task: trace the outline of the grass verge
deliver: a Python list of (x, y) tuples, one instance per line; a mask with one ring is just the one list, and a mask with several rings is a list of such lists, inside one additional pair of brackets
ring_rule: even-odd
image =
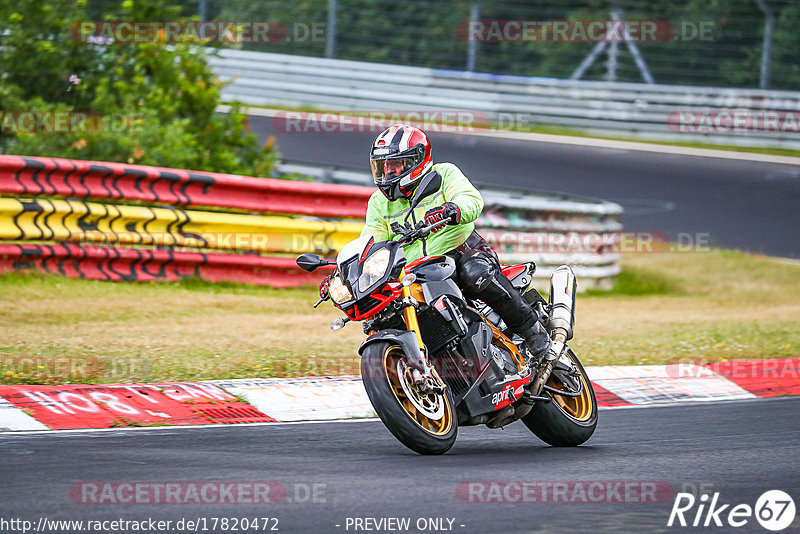
[[(175, 283), (117, 283), (70, 279), (54, 276), (15, 273), (0, 276), (0, 384), (124, 383), (236, 378), (358, 374), (357, 348), (364, 337), (357, 323), (332, 333), (327, 325), (340, 314), (327, 303), (314, 311), (317, 288), (276, 289), (235, 284), (213, 284), (192, 280)], [(800, 266), (736, 252), (628, 254), (622, 258), (623, 272), (612, 292), (585, 292), (578, 297), (575, 339), (570, 344), (586, 365), (643, 364), (800, 356)]]

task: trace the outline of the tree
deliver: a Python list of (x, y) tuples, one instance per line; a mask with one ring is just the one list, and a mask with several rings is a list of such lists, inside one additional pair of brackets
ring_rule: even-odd
[[(228, 114), (216, 114), (222, 84), (213, 74), (206, 61), (206, 50), (196, 43), (133, 42), (90, 43), (76, 35), (75, 28), (91, 12), (86, 0), (51, 0), (32, 2), (25, 0), (0, 0), (0, 27), (4, 33), (0, 54), (4, 70), (0, 77), (0, 108), (7, 111), (34, 111), (46, 119), (54, 112), (72, 112), (67, 130), (49, 133), (25, 131), (12, 121), (4, 123), (5, 151), (18, 154), (115, 161), (261, 176), (268, 176), (277, 156), (269, 147), (261, 148), (256, 136), (248, 131), (246, 117), (236, 105)], [(102, 6), (105, 20), (159, 21), (180, 19), (180, 6), (167, 6), (160, 0), (117, 0)]]

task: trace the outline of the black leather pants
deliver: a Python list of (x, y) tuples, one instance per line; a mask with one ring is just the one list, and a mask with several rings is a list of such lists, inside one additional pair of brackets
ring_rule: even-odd
[[(527, 339), (532, 335), (536, 335), (541, 328), (531, 308), (502, 272), (499, 260), (494, 250), (477, 232), (473, 232), (461, 246), (447, 253), (456, 261), (457, 271), (457, 282), (466, 296), (472, 299), (479, 299), (493, 308), (511, 330)], [(531, 328), (538, 331), (531, 333)]]

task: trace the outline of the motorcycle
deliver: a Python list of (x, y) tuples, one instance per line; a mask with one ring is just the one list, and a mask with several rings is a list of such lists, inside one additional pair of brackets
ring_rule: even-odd
[(547, 353), (534, 359), (519, 336), (509, 331), (498, 314), (483, 302), (466, 298), (454, 280), (456, 265), (450, 256), (424, 256), (408, 264), (403, 247), (419, 240), (424, 240), (446, 220), (429, 225), (407, 220), (421, 200), (439, 190), (441, 176), (432, 172), (422, 180), (410, 202), (411, 208), (403, 224), (393, 222), (392, 229), (399, 239), (377, 243), (371, 236), (361, 236), (342, 247), (334, 263), (313, 254), (302, 254), (296, 260), (299, 267), (309, 272), (326, 265), (336, 265), (328, 283), (327, 294), (314, 304), (315, 308), (328, 299), (347, 316), (331, 322), (331, 330), (342, 329), (348, 321), (362, 321), (366, 338), (360, 347), (362, 381), (373, 407), (388, 430), (409, 449), (421, 454), (443, 454), (453, 446), (459, 426), (484, 424), (490, 428), (501, 428), (520, 419), (542, 441), (554, 446), (577, 446), (589, 439), (597, 425), (597, 402), (593, 387), (580, 361), (566, 343), (573, 336), (576, 282), (572, 269), (562, 264), (551, 276), (549, 298), (547, 302), (531, 284), (536, 265), (532, 262), (502, 267), (503, 271), (536, 314), (552, 340)]

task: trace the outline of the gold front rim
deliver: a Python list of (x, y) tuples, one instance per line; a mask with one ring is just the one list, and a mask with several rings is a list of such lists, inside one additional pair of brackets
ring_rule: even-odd
[(401, 349), (393, 346), (387, 349), (384, 356), (384, 366), (388, 382), (397, 400), (407, 414), (420, 428), (433, 435), (446, 435), (451, 429), (453, 424), (449, 400), (445, 394), (437, 394), (433, 393), (423, 394), (419, 392), (414, 383), (411, 368), (404, 364), (404, 354)]
[[(590, 387), (584, 373), (580, 373), (580, 379), (584, 389), (579, 397), (568, 397), (550, 393), (554, 403), (566, 414), (576, 420), (582, 422), (587, 421), (592, 417), (594, 410), (591, 393), (589, 389)], [(555, 389), (559, 390), (563, 389), (563, 384), (551, 375), (546, 384)], [(568, 351), (567, 356), (574, 362), (574, 356)]]

